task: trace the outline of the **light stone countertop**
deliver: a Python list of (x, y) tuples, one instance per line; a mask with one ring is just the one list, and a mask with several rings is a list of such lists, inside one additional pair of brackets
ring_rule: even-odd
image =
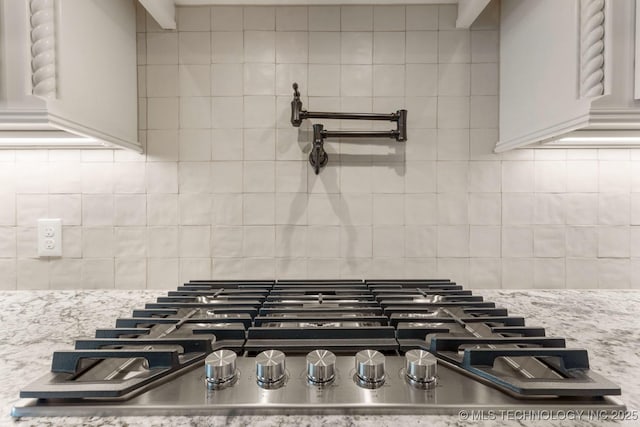
[[(191, 427), (220, 425), (243, 426), (294, 425), (325, 426), (385, 425), (474, 426), (494, 425), (511, 426), (522, 425), (549, 426), (618, 425), (622, 424), (600, 421), (573, 421), (563, 420), (527, 422), (507, 420), (479, 422), (464, 422), (453, 416), (243, 416), (156, 417), (26, 418), (16, 420), (10, 417), (11, 406), (18, 398), (19, 389), (49, 371), (53, 350), (71, 349), (74, 339), (93, 336), (95, 329), (113, 327), (116, 317), (129, 317), (133, 308), (139, 308), (159, 296), (166, 295), (165, 291), (84, 290), (80, 291), (22, 291), (0, 292), (0, 395), (1, 401), (0, 426), (118, 426), (125, 427), (154, 426)], [(637, 416), (640, 409), (640, 387), (637, 382), (640, 372), (640, 291), (580, 290), (547, 290), (523, 291), (487, 290), (473, 292), (509, 310), (510, 315), (525, 316), (528, 326), (541, 326), (546, 328), (548, 336), (567, 337), (567, 347), (588, 349), (592, 369), (622, 386), (622, 399)], [(639, 420), (622, 425), (640, 425)]]

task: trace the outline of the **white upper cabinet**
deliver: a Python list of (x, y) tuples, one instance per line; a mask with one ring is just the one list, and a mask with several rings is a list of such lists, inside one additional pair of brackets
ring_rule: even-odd
[(637, 145), (640, 141), (640, 103), (635, 97), (640, 91), (638, 78), (636, 32), (637, 18), (635, 0), (501, 0), (500, 64), (500, 139), (496, 147), (497, 152), (525, 146), (618, 146)]
[(128, 0), (0, 0), (0, 147), (71, 147), (116, 146), (142, 151), (137, 134), (137, 100), (135, 2)]

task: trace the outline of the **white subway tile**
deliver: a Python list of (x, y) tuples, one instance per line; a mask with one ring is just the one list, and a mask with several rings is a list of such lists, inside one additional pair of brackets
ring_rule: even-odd
[(17, 250), (16, 227), (0, 227), (0, 258), (16, 258)]
[(534, 248), (533, 230), (528, 227), (502, 227), (502, 254), (503, 258), (520, 258), (533, 256)]
[(341, 6), (341, 27), (342, 31), (371, 31), (373, 28), (373, 7), (369, 6)]
[(598, 224), (598, 194), (574, 193), (569, 193), (565, 195), (566, 211), (566, 223), (573, 225), (593, 225)]
[(308, 195), (301, 193), (276, 193), (275, 198), (275, 224), (290, 224), (303, 225), (307, 224), (307, 213)]
[[(134, 259), (123, 259), (117, 258), (115, 261), (115, 289), (142, 289), (146, 288), (147, 280), (147, 260), (142, 258)], [(53, 286), (53, 275), (52, 278), (52, 288)]]
[(16, 270), (16, 259), (0, 259), (0, 289), (5, 290), (15, 290), (16, 288), (17, 273)]
[(189, 194), (179, 194), (179, 221), (180, 225), (210, 225), (212, 214), (211, 199), (208, 194), (202, 193), (193, 193)]
[(81, 280), (83, 284), (83, 288), (94, 289), (113, 289), (115, 284), (114, 279), (114, 258), (109, 258), (107, 259), (82, 259), (81, 276)]
[(630, 221), (630, 195), (627, 193), (599, 193), (598, 204), (598, 216), (600, 224), (609, 225), (629, 225)]
[[(373, 226), (373, 256), (377, 258), (383, 257), (388, 258), (401, 258), (405, 256), (405, 231), (403, 226)], [(417, 249), (412, 244), (412, 249)]]
[(180, 283), (185, 283), (195, 278), (202, 279), (207, 279), (211, 277), (211, 258), (181, 258), (179, 261), (179, 279)]
[(214, 193), (240, 193), (242, 190), (243, 162), (227, 161), (216, 161), (211, 163), (211, 191)]
[(129, 226), (146, 225), (147, 214), (146, 203), (146, 195), (141, 194), (139, 195), (116, 195), (114, 198), (114, 224), (118, 226)]
[(114, 231), (113, 227), (84, 227), (82, 234), (83, 245), (82, 252), (84, 258), (110, 258), (114, 257), (115, 245)]
[(148, 65), (146, 68), (146, 97), (174, 97), (179, 96), (178, 73), (178, 65)]
[[(215, 96), (239, 96), (243, 95), (243, 64), (231, 63), (222, 63), (220, 64), (213, 64), (211, 67), (211, 93)], [(246, 64), (245, 66), (253, 65), (258, 66), (258, 64)]]
[(473, 289), (496, 289), (501, 287), (501, 276), (502, 264), (500, 259), (494, 258), (473, 258), (469, 260), (469, 287)]
[[(149, 162), (162, 161), (174, 161), (178, 160), (178, 130), (149, 130), (147, 133), (147, 159)], [(108, 163), (103, 164), (83, 164), (83, 171), (89, 168), (89, 172), (96, 175), (93, 179), (94, 181), (98, 179), (105, 181), (102, 185), (113, 185), (107, 179), (106, 174), (101, 178), (97, 171), (92, 170), (94, 165), (102, 165), (106, 173), (106, 167), (113, 168), (112, 164)], [(92, 192), (93, 185), (85, 184), (83, 179), (83, 188), (86, 188), (85, 192)], [(106, 187), (100, 192), (106, 192)]]
[(343, 65), (341, 68), (341, 82), (340, 87), (342, 96), (359, 96), (370, 97), (373, 93), (372, 71), (372, 67), (368, 65)]
[(148, 163), (146, 169), (146, 187), (148, 193), (178, 193), (178, 181), (177, 164), (174, 162), (155, 162), (153, 163)]
[(504, 258), (502, 261), (502, 278), (503, 288), (510, 289), (530, 289), (533, 287), (534, 279), (534, 263), (532, 258)]
[(404, 31), (406, 27), (405, 20), (405, 15), (406, 11), (404, 6), (393, 5), (391, 6), (374, 6), (373, 15), (374, 20), (373, 27), (375, 31)]
[(113, 195), (82, 195), (82, 224), (85, 226), (99, 226), (114, 225), (114, 199)]
[(17, 227), (16, 239), (17, 239), (16, 243), (17, 257), (20, 258), (38, 258), (37, 249), (37, 227)]
[(634, 226), (629, 228), (630, 250), (630, 256), (633, 258), (640, 258), (640, 227)]
[(148, 129), (177, 129), (179, 126), (179, 101), (177, 97), (166, 97), (162, 98), (147, 98), (147, 125)]
[[(276, 256), (291, 259), (295, 258), (300, 259), (307, 256), (307, 238), (310, 228), (302, 226), (295, 226), (286, 225), (282, 226), (276, 226), (275, 245)], [(327, 229), (326, 242), (328, 244), (333, 241), (333, 237), (332, 230)], [(340, 247), (336, 245), (332, 256), (336, 256)], [(339, 239), (339, 229), (336, 232)]]
[(62, 246), (63, 250), (63, 256), (66, 258), (78, 258), (82, 256), (82, 228), (78, 226), (63, 226)]
[(498, 226), (474, 226), (473, 224), (470, 228), (470, 234), (469, 251), (471, 257), (479, 257), (483, 258), (492, 257), (501, 257), (501, 228)]
[(629, 162), (611, 161), (599, 161), (599, 192), (621, 192), (628, 193), (630, 190), (631, 179), (630, 178), (630, 166)]
[(504, 225), (525, 225), (533, 223), (534, 203), (534, 198), (532, 193), (503, 193), (502, 198), (502, 221)]
[(275, 46), (275, 57), (277, 63), (304, 64), (308, 64), (309, 52), (308, 32), (284, 31), (276, 31)]
[(630, 237), (629, 235), (630, 227), (626, 226), (605, 226), (601, 227), (598, 227), (598, 258), (628, 258), (630, 253)]
[[(426, 258), (435, 257), (437, 253), (437, 232), (435, 226), (420, 226), (415, 225), (411, 226), (407, 226), (404, 230), (404, 242), (405, 246), (404, 251), (404, 256), (411, 258)], [(396, 254), (392, 254), (391, 256), (396, 257), (401, 256), (400, 251)], [(375, 243), (375, 228), (374, 230), (374, 245)], [(375, 252), (375, 245), (374, 247), (374, 254)]]
[(438, 98), (437, 115), (437, 127), (439, 128), (460, 129), (469, 128), (470, 109), (469, 108), (469, 97), (448, 97), (440, 96)]
[(469, 120), (469, 127), (473, 129), (482, 128), (498, 128), (499, 118), (499, 101), (497, 96), (482, 96), (472, 95), (469, 102), (470, 115)]
[(312, 6), (308, 8), (308, 25), (309, 31), (340, 31), (340, 7), (336, 6)]
[[(24, 195), (18, 194), (16, 197), (15, 210), (17, 217), (17, 225), (36, 227), (38, 219), (49, 217), (48, 202), (48, 195)], [(9, 197), (7, 197), (9, 203), (6, 209), (11, 209), (14, 207)], [(11, 212), (7, 216), (7, 225), (11, 225)]]
[(179, 256), (182, 258), (188, 258), (190, 257), (197, 258), (211, 257), (211, 247), (210, 226), (181, 226), (179, 229)]
[(307, 278), (307, 260), (298, 258), (276, 258), (276, 277), (280, 277), (284, 279), (303, 279)]
[(593, 160), (573, 160), (566, 163), (566, 190), (569, 192), (598, 192), (598, 162)]
[(372, 212), (372, 195), (367, 193), (360, 193), (358, 194), (342, 194), (341, 197), (340, 216), (342, 224), (349, 225), (371, 225), (373, 221)]
[(471, 65), (471, 95), (498, 95), (499, 87), (498, 76), (499, 78), (498, 63), (481, 63), (477, 64), (475, 63)]
[(470, 64), (466, 63), (444, 63), (438, 65), (438, 95), (443, 96), (470, 96), (471, 71)]
[(456, 193), (440, 193), (437, 195), (438, 211), (438, 224), (441, 225), (469, 224), (468, 215), (469, 206), (468, 198), (468, 194), (463, 192)]
[[(360, 279), (363, 277), (368, 277), (371, 271), (372, 259), (368, 258), (340, 258), (340, 277), (347, 279)], [(425, 277), (424, 275), (419, 277)], [(433, 269), (435, 272), (435, 267)]]
[(405, 32), (373, 32), (373, 64), (405, 64)]
[(211, 8), (211, 29), (214, 31), (241, 31), (243, 28), (243, 7), (225, 6), (216, 6)]
[(218, 225), (237, 225), (242, 224), (243, 216), (243, 194), (215, 194), (212, 199), (213, 219), (214, 223)]
[(180, 7), (176, 9), (177, 19), (177, 31), (208, 31), (211, 29), (210, 18), (211, 13), (209, 7)]
[(539, 226), (534, 228), (534, 255), (537, 257), (550, 258), (565, 257), (565, 228), (561, 226)]
[[(116, 227), (114, 232), (115, 234), (115, 254), (116, 258), (142, 258), (147, 256), (147, 227)], [(66, 251), (64, 256), (67, 256)]]
[(537, 289), (560, 289), (565, 288), (565, 262), (564, 258), (536, 258), (534, 261), (534, 280), (533, 287)]
[(245, 161), (243, 168), (244, 173), (243, 182), (243, 191), (246, 193), (275, 192), (275, 162), (271, 161)]
[[(438, 93), (438, 70), (436, 64), (408, 64), (405, 66), (406, 78), (406, 82), (404, 88), (404, 92), (406, 96), (436, 96)], [(394, 67), (398, 68), (404, 66), (398, 65), (378, 65), (374, 67)], [(402, 94), (402, 91), (394, 91), (394, 95)], [(398, 79), (398, 76), (394, 75), (389, 78)]]
[(49, 178), (49, 193), (78, 193), (82, 191), (80, 163), (78, 162), (60, 161), (62, 162), (48, 163), (47, 168), (47, 174)]
[(451, 278), (451, 280), (465, 286), (469, 281), (469, 258), (443, 258), (439, 257), (437, 260), (437, 264), (436, 277), (444, 277)]
[(273, 193), (266, 193), (246, 194), (243, 195), (243, 217), (245, 225), (273, 225), (275, 222), (275, 198)]
[[(211, 101), (209, 97), (180, 97), (180, 128), (185, 129), (206, 129), (211, 128)], [(177, 160), (177, 143), (175, 149), (176, 153), (173, 159)]]
[(437, 217), (438, 213), (437, 204), (437, 199), (435, 193), (428, 193), (426, 194), (405, 194), (405, 224), (410, 225), (419, 225), (426, 224), (433, 225), (437, 224)]
[(244, 258), (243, 263), (243, 277), (247, 277), (249, 279), (269, 279), (275, 276), (275, 258)]
[(244, 227), (237, 227), (217, 226), (212, 229), (212, 241), (211, 245), (212, 249), (212, 256), (216, 258), (237, 257), (241, 257), (243, 253), (243, 233)]
[(471, 62), (471, 46), (470, 33), (466, 31), (441, 31), (438, 32), (438, 59), (440, 63), (466, 63)]
[(188, 162), (188, 163), (179, 163), (179, 190), (181, 194), (188, 193), (207, 193), (211, 191), (211, 181), (210, 172), (211, 168), (209, 162)]
[(305, 193), (307, 190), (307, 180), (306, 182), (308, 165), (306, 162), (298, 161), (279, 161), (275, 163), (275, 184), (277, 192), (281, 192), (290, 193), (294, 192), (298, 193), (300, 192)]
[(16, 271), (17, 275), (17, 290), (28, 290), (49, 289), (49, 276), (48, 259), (18, 259)]
[(449, 226), (439, 225), (437, 228), (437, 253), (438, 257), (469, 257), (469, 225), (453, 225)]
[(253, 63), (248, 63), (244, 65), (244, 95), (275, 95), (275, 64)]
[(275, 21), (276, 23), (275, 13), (276, 9), (273, 7), (252, 7), (244, 7), (244, 30), (275, 30)]
[(372, 255), (372, 246), (373, 242), (372, 235), (372, 226), (342, 226), (340, 233), (340, 257), (345, 258), (370, 258)]
[(406, 60), (407, 64), (422, 63), (438, 63), (438, 31), (406, 31)]
[(113, 192), (114, 184), (113, 167), (113, 163), (81, 163), (81, 185), (83, 193), (91, 193), (96, 194), (109, 193)]
[(408, 5), (406, 8), (406, 30), (437, 30), (438, 26), (438, 5)]
[(148, 257), (178, 257), (178, 226), (169, 226), (167, 227), (148, 227), (147, 248)]
[(176, 225), (178, 222), (178, 196), (174, 194), (147, 194), (147, 221), (148, 225)]
[(307, 228), (305, 254), (310, 258), (335, 258), (339, 256), (340, 250), (340, 227), (334, 226), (311, 226)]
[(207, 64), (211, 63), (212, 56), (211, 51), (211, 32), (179, 32), (179, 64)]
[[(305, 64), (276, 64), (276, 94), (284, 96), (290, 101), (291, 95), (293, 90), (291, 85), (296, 81), (299, 85), (299, 90), (303, 96), (305, 95), (308, 87), (308, 64), (304, 63)], [(290, 127), (290, 122), (288, 124)]]
[(501, 225), (501, 198), (500, 193), (471, 193), (469, 196), (468, 218), (469, 224), (486, 225)]
[(146, 45), (147, 49), (146, 54), (146, 64), (176, 64), (178, 61), (178, 33), (174, 32), (158, 33), (153, 33), (149, 32), (146, 36)]
[(275, 127), (275, 96), (246, 96), (244, 99), (244, 128), (271, 128)]
[(404, 199), (402, 195), (398, 194), (374, 194), (373, 199), (373, 225), (404, 225)]
[(213, 161), (232, 160), (243, 160), (243, 136), (242, 129), (214, 129), (211, 131), (212, 139), (211, 155)]
[(267, 31), (245, 31), (244, 36), (244, 58), (245, 62), (258, 62), (273, 63), (275, 59), (275, 33)]
[(596, 259), (573, 258), (566, 258), (566, 288), (575, 289), (598, 288), (598, 263)]
[(318, 193), (322, 194), (333, 193), (340, 193), (340, 169), (338, 165), (329, 163), (323, 170), (321, 174), (316, 175), (314, 172), (312, 167), (307, 167), (307, 191), (310, 193)]
[(495, 63), (499, 61), (499, 35), (498, 31), (471, 31), (471, 62), (476, 63)]
[(562, 192), (566, 191), (566, 162), (560, 161), (535, 161), (535, 192)]
[(243, 265), (243, 258), (214, 258), (212, 264), (212, 277), (221, 279), (224, 278), (226, 279), (231, 278), (244, 278)]
[(611, 289), (630, 288), (630, 259), (598, 259), (598, 288), (603, 289)]
[(369, 32), (359, 32), (347, 33), (343, 32), (341, 35), (341, 64), (372, 64), (373, 60), (373, 33)]
[(116, 162), (113, 166), (113, 191), (116, 193), (131, 193), (141, 194), (145, 193), (145, 175), (146, 167), (145, 163), (137, 162)]
[[(206, 161), (211, 160), (212, 142), (211, 129), (181, 129), (178, 136), (179, 144), (179, 157), (180, 161)], [(117, 162), (114, 167), (118, 168), (119, 164)], [(118, 179), (118, 175), (116, 172), (116, 179)], [(140, 169), (144, 172), (143, 168), (138, 168)], [(133, 169), (127, 169), (128, 171)]]
[(83, 285), (81, 280), (82, 260), (76, 259), (53, 259), (49, 261), (49, 273), (50, 289), (77, 289), (82, 288)]
[(404, 193), (404, 177), (406, 173), (406, 166), (402, 163), (376, 163), (371, 166), (372, 182), (372, 189), (374, 193), (393, 193), (400, 194)]
[(437, 179), (436, 162), (432, 161), (411, 161), (406, 164), (405, 187), (405, 193), (422, 193), (435, 192)]
[(534, 196), (535, 200), (533, 223), (537, 224), (565, 224), (565, 194), (553, 193), (536, 193)]
[(242, 63), (244, 60), (244, 33), (241, 31), (215, 31), (211, 33), (212, 61), (214, 63)]
[(147, 262), (147, 288), (152, 289), (174, 289), (178, 283), (179, 277), (179, 261), (175, 258), (161, 258), (159, 259), (149, 259)]
[[(405, 65), (375, 65), (373, 68), (373, 96), (398, 96), (403, 94), (405, 90)], [(433, 93), (429, 93), (431, 96)]]
[(566, 227), (566, 257), (576, 257), (593, 258), (597, 257), (598, 251), (598, 232), (597, 227), (591, 226), (579, 226), (575, 227)]
[(468, 191), (468, 162), (441, 161), (437, 165), (437, 192), (464, 192)]

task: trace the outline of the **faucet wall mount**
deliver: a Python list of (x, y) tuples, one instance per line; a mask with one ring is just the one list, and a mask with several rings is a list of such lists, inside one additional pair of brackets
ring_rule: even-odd
[(353, 120), (367, 120), (396, 122), (398, 127), (394, 130), (386, 131), (333, 131), (325, 130), (323, 124), (313, 124), (313, 144), (311, 152), (309, 156), (309, 162), (314, 168), (315, 173), (319, 174), (320, 168), (326, 166), (328, 159), (328, 155), (324, 149), (324, 140), (327, 138), (389, 138), (397, 141), (402, 142), (407, 140), (407, 128), (406, 124), (407, 116), (407, 110), (402, 109), (390, 114), (366, 113), (317, 112), (304, 111), (297, 83), (293, 83), (294, 95), (291, 105), (291, 122), (294, 127), (300, 127), (304, 119), (330, 119)]

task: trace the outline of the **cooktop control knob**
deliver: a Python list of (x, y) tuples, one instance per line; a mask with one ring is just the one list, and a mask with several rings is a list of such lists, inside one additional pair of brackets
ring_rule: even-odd
[(381, 353), (375, 350), (366, 349), (357, 353), (355, 357), (356, 381), (359, 385), (369, 388), (374, 388), (383, 384), (385, 379), (385, 356)]
[(319, 349), (308, 353), (306, 357), (307, 373), (307, 377), (310, 382), (316, 384), (321, 384), (329, 382), (335, 378), (335, 370), (336, 358), (335, 354), (327, 350)]
[(205, 374), (207, 386), (210, 388), (220, 388), (231, 383), (235, 379), (236, 373), (236, 353), (230, 350), (219, 350), (210, 354), (205, 360)]
[(256, 356), (256, 375), (259, 385), (266, 387), (279, 385), (284, 380), (285, 374), (285, 355), (283, 352), (276, 350), (267, 350), (260, 353)]
[(431, 385), (435, 385), (437, 368), (437, 360), (435, 356), (425, 350), (415, 349), (405, 353), (405, 365), (406, 375), (410, 383), (415, 385), (427, 387)]

